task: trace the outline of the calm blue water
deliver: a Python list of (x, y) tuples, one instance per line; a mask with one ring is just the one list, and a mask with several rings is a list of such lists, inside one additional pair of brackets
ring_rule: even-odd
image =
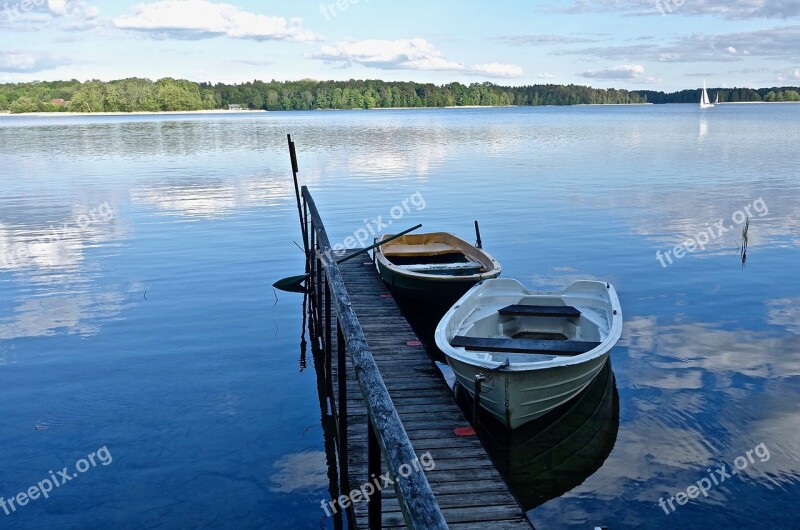
[[(800, 105), (727, 105), (702, 113), (696, 106), (674, 106), (287, 113), (223, 116), (116, 117), (0, 117), (0, 494), (8, 500), (62, 470), (87, 469), (49, 494), (0, 514), (1, 528), (332, 528), (320, 506), (328, 487), (315, 374), (300, 364), (301, 297), (272, 291), (271, 282), (304, 269), (284, 136), (291, 132), (298, 146), (302, 182), (312, 189), (334, 242), (342, 242), (377, 216), (404, 228), (423, 223), (426, 230), (447, 230), (471, 238), (473, 219), (480, 219), (484, 245), (503, 263), (504, 275), (543, 289), (558, 288), (579, 277), (612, 281), (622, 298), (625, 336), (612, 354), (619, 406), (619, 425), (613, 445), (571, 491), (528, 511), (537, 529), (607, 525), (613, 528), (797, 527), (800, 516), (800, 285), (798, 281), (800, 198)], [(658, 504), (751, 450), (748, 468), (667, 515)], [(728, 231), (683, 258), (674, 258), (674, 248), (720, 221)], [(750, 207), (749, 250), (745, 268), (738, 251), (743, 208)], [(95, 452), (95, 466), (78, 462)], [(656, 259), (670, 249), (673, 263)]]

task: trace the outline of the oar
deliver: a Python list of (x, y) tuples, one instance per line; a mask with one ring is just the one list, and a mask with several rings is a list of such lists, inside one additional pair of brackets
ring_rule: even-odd
[[(282, 279), (274, 283), (273, 287), (286, 292), (305, 292), (306, 288), (302, 285), (308, 278), (310, 274), (303, 274)], [(423, 225), (419, 224), (411, 228), (360, 250), (348, 256), (341, 258), (336, 261), (337, 265), (341, 264), (356, 257), (364, 254), (378, 247), (403, 236), (422, 227)]]

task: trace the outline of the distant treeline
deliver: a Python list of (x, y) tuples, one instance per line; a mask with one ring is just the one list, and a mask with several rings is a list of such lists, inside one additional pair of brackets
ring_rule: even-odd
[[(184, 111), (222, 109), (233, 107), (274, 111), (285, 110), (469, 106), (525, 106), (593, 104), (682, 103), (693, 103), (699, 101), (700, 90), (688, 90), (672, 93), (591, 88), (577, 85), (536, 85), (509, 87), (486, 83), (434, 85), (409, 82), (389, 82), (374, 80), (265, 82), (257, 81), (234, 85), (202, 83), (166, 78), (154, 82), (148, 79), (130, 78), (111, 82), (93, 81), (82, 83), (77, 80), (12, 84), (0, 84), (0, 110), (9, 110), (13, 113), (34, 112), (93, 112)], [(720, 101), (729, 102), (766, 101), (800, 101), (798, 89), (787, 87), (770, 89), (720, 89)], [(712, 100), (716, 91), (712, 88)]]
[[(752, 89), (748, 88), (715, 89), (708, 89), (710, 99), (714, 101), (718, 93), (720, 102), (783, 102), (800, 101), (800, 89), (796, 87), (777, 87), (773, 88)], [(649, 102), (655, 104), (678, 103), (696, 103), (700, 101), (701, 89), (695, 89), (669, 93), (650, 91), (639, 91), (638, 94)]]

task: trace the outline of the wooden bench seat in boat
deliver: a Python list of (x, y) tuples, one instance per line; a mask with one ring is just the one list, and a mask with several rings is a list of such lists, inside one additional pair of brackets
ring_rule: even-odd
[(397, 267), (413, 272), (444, 271), (459, 271), (476, 270), (478, 273), (482, 267), (480, 264), (472, 262), (460, 262), (456, 263), (446, 263), (424, 264), (414, 264), (400, 265)]
[(562, 356), (573, 356), (585, 353), (599, 346), (600, 342), (573, 341), (520, 339), (480, 337), (456, 336), (449, 342), (454, 347), (462, 347), (470, 351), (490, 352), (546, 354)]
[(388, 243), (382, 252), (388, 257), (392, 257), (405, 256), (409, 257), (420, 256), (435, 256), (449, 254), (461, 254), (461, 251), (452, 245), (447, 243), (435, 242), (427, 242), (423, 244), (404, 244), (399, 242), (395, 242), (390, 245)]
[(520, 316), (558, 317), (575, 318), (581, 316), (581, 311), (574, 307), (570, 306), (548, 306), (526, 305), (510, 305), (499, 310), (499, 315)]

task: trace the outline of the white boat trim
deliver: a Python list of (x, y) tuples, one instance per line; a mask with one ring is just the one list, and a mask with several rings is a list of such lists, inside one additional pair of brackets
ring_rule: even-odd
[[(567, 290), (559, 292), (533, 292), (524, 288), (518, 281), (511, 279), (495, 279), (486, 281), (474, 287), (468, 292), (448, 311), (440, 322), (435, 332), (435, 339), (438, 346), (447, 355), (451, 355), (459, 361), (488, 369), (495, 369), (501, 366), (504, 362), (491, 360), (491, 354), (480, 352), (467, 352), (466, 348), (449, 346), (449, 341), (446, 336), (445, 325), (452, 317), (461, 305), (472, 296), (474, 292), (489, 282), (505, 282), (511, 285), (521, 287), (526, 295), (538, 295), (552, 297), (558, 297), (563, 295), (571, 288), (580, 288), (582, 284), (597, 284), (603, 282), (580, 281), (573, 283)], [(585, 353), (569, 357), (557, 356), (552, 359), (529, 362), (513, 362), (502, 372), (512, 372), (579, 365), (607, 353), (620, 338), (622, 331), (622, 315), (620, 302), (614, 287), (609, 284), (605, 283), (612, 309), (614, 313), (608, 335), (598, 346)], [(586, 313), (581, 316), (593, 321), (591, 313)], [(446, 352), (442, 347), (445, 343), (448, 347)]]

